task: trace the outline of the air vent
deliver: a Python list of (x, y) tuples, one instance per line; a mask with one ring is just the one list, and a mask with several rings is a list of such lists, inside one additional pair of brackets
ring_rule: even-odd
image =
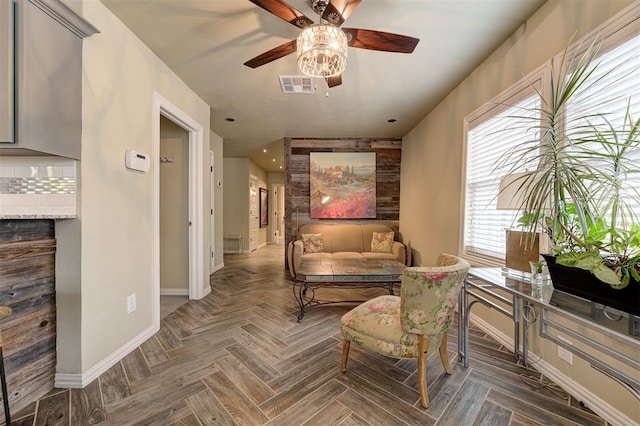
[(314, 92), (313, 78), (306, 76), (284, 76), (280, 75), (279, 78), (282, 90), (284, 93), (301, 94), (313, 94)]

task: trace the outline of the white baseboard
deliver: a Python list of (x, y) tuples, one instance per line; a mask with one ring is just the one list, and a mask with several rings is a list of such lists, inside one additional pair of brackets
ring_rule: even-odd
[(80, 374), (74, 373), (55, 373), (54, 386), (57, 388), (83, 388), (97, 378), (156, 333), (158, 331), (157, 327), (151, 326), (136, 336), (135, 337), (86, 371)]
[[(613, 425), (631, 425), (636, 424), (636, 422), (612, 406), (606, 401), (596, 395), (587, 388), (574, 381), (552, 365), (542, 359), (529, 365), (560, 386), (577, 400), (583, 402), (588, 408)], [(513, 338), (502, 333), (492, 325), (472, 313), (470, 316), (470, 321), (500, 343), (511, 350), (514, 346), (514, 342)], [(528, 352), (529, 359), (536, 359), (538, 355)]]
[(557, 368), (541, 359), (533, 367), (573, 396), (576, 400), (581, 401), (591, 410), (607, 421), (610, 425), (633, 425), (638, 423), (616, 409), (604, 400), (594, 394), (587, 388), (573, 381), (557, 369)]
[(163, 296), (189, 296), (189, 289), (187, 288), (160, 288), (160, 295)]
[(203, 289), (203, 293), (202, 298), (206, 297), (212, 290), (210, 284)]
[(224, 263), (222, 263), (220, 264), (215, 266), (213, 270), (209, 272), (211, 273), (209, 274), (212, 274), (221, 269), (224, 268)]

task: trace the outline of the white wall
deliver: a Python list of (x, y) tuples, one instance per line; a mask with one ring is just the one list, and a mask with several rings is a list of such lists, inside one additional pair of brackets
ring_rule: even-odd
[[(440, 251), (461, 252), (461, 230), (463, 178), (463, 118), (518, 81), (525, 74), (535, 69), (570, 44), (571, 38), (575, 40), (599, 25), (632, 2), (627, 0), (587, 0), (575, 1), (549, 0), (520, 28), (436, 107), (404, 138), (402, 155), (400, 215), (400, 231), (412, 244), (414, 251), (414, 264), (427, 264), (433, 262)], [(640, 422), (638, 401), (626, 390), (582, 363), (578, 362), (568, 369), (549, 354), (554, 353), (555, 346), (547, 341), (535, 342), (537, 352), (548, 355), (545, 360), (556, 366), (573, 381), (587, 388), (623, 414)], [(479, 306), (472, 310), (492, 326), (504, 330), (508, 336), (511, 329), (507, 320)]]
[[(153, 168), (147, 173), (134, 172), (124, 167), (124, 150), (131, 149), (148, 154), (152, 154), (153, 129), (152, 104), (155, 91), (208, 130), (210, 107), (192, 91), (109, 11), (98, 1), (85, 0), (82, 6), (84, 17), (101, 31), (83, 42), (83, 110), (82, 153), (79, 177), (79, 219), (67, 221), (57, 229), (59, 251), (57, 283), (58, 293), (58, 373), (73, 381), (81, 375), (82, 381), (110, 363), (140, 337), (153, 331), (152, 305), (153, 277)], [(203, 261), (208, 265), (209, 225), (204, 221)], [(137, 296), (137, 310), (128, 315), (126, 309), (126, 297), (134, 292)], [(205, 170), (208, 165), (209, 131), (205, 135), (201, 156)], [(209, 207), (208, 175), (202, 184), (204, 196), (203, 215)], [(208, 266), (202, 277), (195, 277), (204, 288), (209, 282)]]

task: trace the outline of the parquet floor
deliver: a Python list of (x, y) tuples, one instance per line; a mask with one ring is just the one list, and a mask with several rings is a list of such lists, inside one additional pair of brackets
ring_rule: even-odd
[[(446, 377), (437, 356), (429, 361), (428, 374), (431, 409), (421, 409), (416, 380), (415, 361), (390, 359), (352, 347), (347, 374), (340, 374), (341, 338), (339, 328), (339, 317), (353, 306), (323, 306), (310, 309), (303, 324), (296, 323), (297, 311), (287, 273), (283, 270), (283, 246), (269, 246), (250, 254), (225, 256), (225, 267), (211, 276), (212, 293), (202, 300), (189, 302), (162, 320), (160, 331), (83, 390), (55, 389), (43, 398), (13, 416), (15, 425), (338, 425), (346, 426), (367, 425), (606, 425), (603, 420), (582, 408), (566, 394), (545, 383), (535, 371), (515, 364), (510, 352), (478, 330), (471, 332), (471, 368), (462, 368), (455, 355), (457, 345), (455, 329), (448, 335), (453, 374)], [(533, 377), (530, 384), (523, 376)]]

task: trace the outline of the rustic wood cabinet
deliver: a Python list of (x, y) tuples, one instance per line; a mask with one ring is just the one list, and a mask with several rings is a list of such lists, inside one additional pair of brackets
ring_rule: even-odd
[[(3, 3), (0, 18), (14, 28), (12, 42), (4, 40), (12, 33), (3, 30), (0, 40), (0, 54), (12, 49), (14, 61), (13, 68), (4, 66), (4, 61), (10, 61), (11, 52), (3, 56), (1, 66), (6, 73), (13, 74), (15, 93), (11, 93), (11, 87), (6, 88), (8, 95), (13, 95), (13, 110), (3, 114), (1, 133), (0, 154), (14, 154), (27, 155), (35, 153), (44, 153), (79, 159), (81, 151), (82, 61), (82, 39), (98, 31), (58, 0), (13, 0)], [(11, 86), (9, 79), (0, 74), (2, 84)]]

